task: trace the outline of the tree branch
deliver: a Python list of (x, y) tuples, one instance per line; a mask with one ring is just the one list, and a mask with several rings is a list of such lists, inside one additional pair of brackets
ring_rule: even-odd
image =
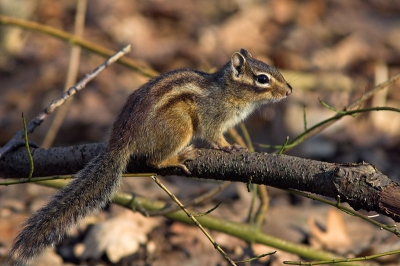
[[(31, 21), (28, 21), (12, 17), (5, 16), (0, 14), (0, 24), (5, 25), (16, 26), (25, 29), (40, 32), (59, 39), (66, 41), (71, 44), (77, 45), (83, 48), (100, 55), (104, 57), (108, 57), (112, 56), (115, 52), (100, 45), (96, 43), (88, 41), (80, 37), (55, 28), (45, 25)], [(153, 77), (158, 75), (158, 73), (139, 62), (133, 59), (124, 57), (117, 62), (147, 77)]]
[[(194, 178), (215, 179), (248, 183), (251, 176), (251, 182), (286, 189), (294, 189), (318, 194), (334, 198), (340, 195), (341, 202), (347, 202), (356, 210), (361, 209), (378, 212), (387, 216), (398, 222), (400, 221), (400, 185), (392, 181), (372, 165), (367, 163), (336, 164), (305, 159), (291, 156), (260, 153), (250, 153), (246, 152), (228, 153), (220, 151), (207, 149), (200, 149), (196, 160), (186, 163)], [(33, 176), (43, 176), (69, 174), (74, 173), (83, 168), (85, 164), (104, 149), (105, 144), (88, 144), (63, 148), (53, 148), (46, 150), (39, 148), (31, 148), (35, 164), (35, 171)], [(25, 149), (10, 153), (0, 161), (0, 178), (12, 178), (29, 176), (29, 161)], [(186, 175), (181, 169), (176, 168), (156, 169), (148, 167), (142, 161), (131, 162), (128, 168), (128, 172), (153, 172), (163, 175)]]
[[(87, 74), (76, 84), (63, 93), (60, 97), (56, 99), (48, 106), (36, 116), (31, 120), (27, 126), (27, 130), (28, 134), (33, 133), (34, 129), (40, 125), (52, 112), (65, 103), (68, 99), (79, 91), (85, 88), (86, 84), (92, 80), (102, 71), (110, 65), (118, 60), (127, 53), (131, 51), (131, 45), (127, 45), (117, 53), (110, 57), (102, 64), (92, 71), (91, 73)], [(17, 132), (11, 140), (4, 146), (0, 148), (0, 159), (8, 152), (14, 149), (18, 148), (19, 143), (20, 139), (24, 136), (24, 130), (22, 130)]]

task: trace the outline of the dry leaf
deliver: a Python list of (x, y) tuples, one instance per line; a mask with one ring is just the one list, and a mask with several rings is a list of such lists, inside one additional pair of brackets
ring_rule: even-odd
[(347, 232), (345, 224), (343, 217), (343, 213), (334, 209), (330, 209), (327, 216), (326, 231), (322, 231), (315, 223), (313, 218), (308, 219), (308, 224), (310, 228), (311, 237), (310, 240), (311, 244), (315, 247), (322, 247), (336, 252), (343, 253), (347, 251), (351, 248), (352, 244), (351, 240)]
[(63, 260), (61, 256), (55, 253), (54, 249), (50, 248), (48, 248), (44, 254), (40, 256), (33, 259), (29, 265), (34, 266), (45, 266), (49, 265), (56, 266), (62, 266), (63, 264)]
[(138, 214), (129, 211), (124, 214), (117, 217), (96, 225), (92, 227), (84, 241), (85, 248), (81, 256), (82, 259), (86, 259), (90, 258), (97, 259), (101, 257), (104, 252), (108, 255), (107, 256), (111, 262), (116, 263), (122, 258), (128, 255), (135, 253), (139, 248), (140, 244), (143, 244), (147, 242), (147, 234), (154, 229), (153, 228), (159, 224), (158, 219), (152, 219), (146, 218), (139, 214)]
[(12, 216), (4, 218), (2, 216), (0, 219), (0, 243), (7, 245), (10, 245), (20, 229), (21, 222), (25, 220), (23, 219), (26, 219), (26, 215), (20, 214), (13, 214)]

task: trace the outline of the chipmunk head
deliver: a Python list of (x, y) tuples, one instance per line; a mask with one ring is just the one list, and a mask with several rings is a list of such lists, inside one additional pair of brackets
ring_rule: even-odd
[(243, 90), (250, 91), (254, 97), (254, 101), (267, 102), (273, 102), (278, 101), (290, 95), (292, 91), (292, 87), (287, 83), (280, 72), (275, 68), (253, 58), (251, 54), (246, 50), (242, 48), (240, 52), (236, 52), (231, 56), (232, 79), (242, 84)]

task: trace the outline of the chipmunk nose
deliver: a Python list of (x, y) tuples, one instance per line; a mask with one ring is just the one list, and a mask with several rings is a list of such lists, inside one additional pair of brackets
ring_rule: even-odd
[(292, 89), (291, 85), (287, 83), (288, 90), (286, 92), (286, 96), (288, 96), (292, 93)]

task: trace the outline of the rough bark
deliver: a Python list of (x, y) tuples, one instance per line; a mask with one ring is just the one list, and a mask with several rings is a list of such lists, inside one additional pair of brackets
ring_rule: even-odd
[[(200, 149), (196, 160), (186, 163), (193, 177), (231, 181), (248, 182), (272, 186), (280, 188), (289, 188), (335, 198), (339, 195), (342, 202), (347, 202), (356, 210), (361, 209), (374, 211), (388, 216), (400, 223), (400, 185), (391, 180), (372, 165), (367, 163), (336, 164), (305, 159), (292, 156), (242, 152), (228, 153), (220, 151), (207, 149)], [(85, 164), (89, 161), (104, 148), (104, 144), (89, 144), (77, 146), (58, 148), (53, 148), (46, 150), (39, 148), (31, 149), (35, 164), (35, 170), (33, 176), (42, 176), (72, 174), (83, 168)], [(15, 152), (10, 153), (0, 160), (0, 177), (5, 178), (27, 177), (29, 172), (29, 163), (26, 151), (22, 149)], [(141, 162), (131, 162), (128, 168), (128, 172), (153, 172), (164, 175), (171, 174), (186, 175), (183, 171), (177, 168), (153, 169), (146, 166)]]

